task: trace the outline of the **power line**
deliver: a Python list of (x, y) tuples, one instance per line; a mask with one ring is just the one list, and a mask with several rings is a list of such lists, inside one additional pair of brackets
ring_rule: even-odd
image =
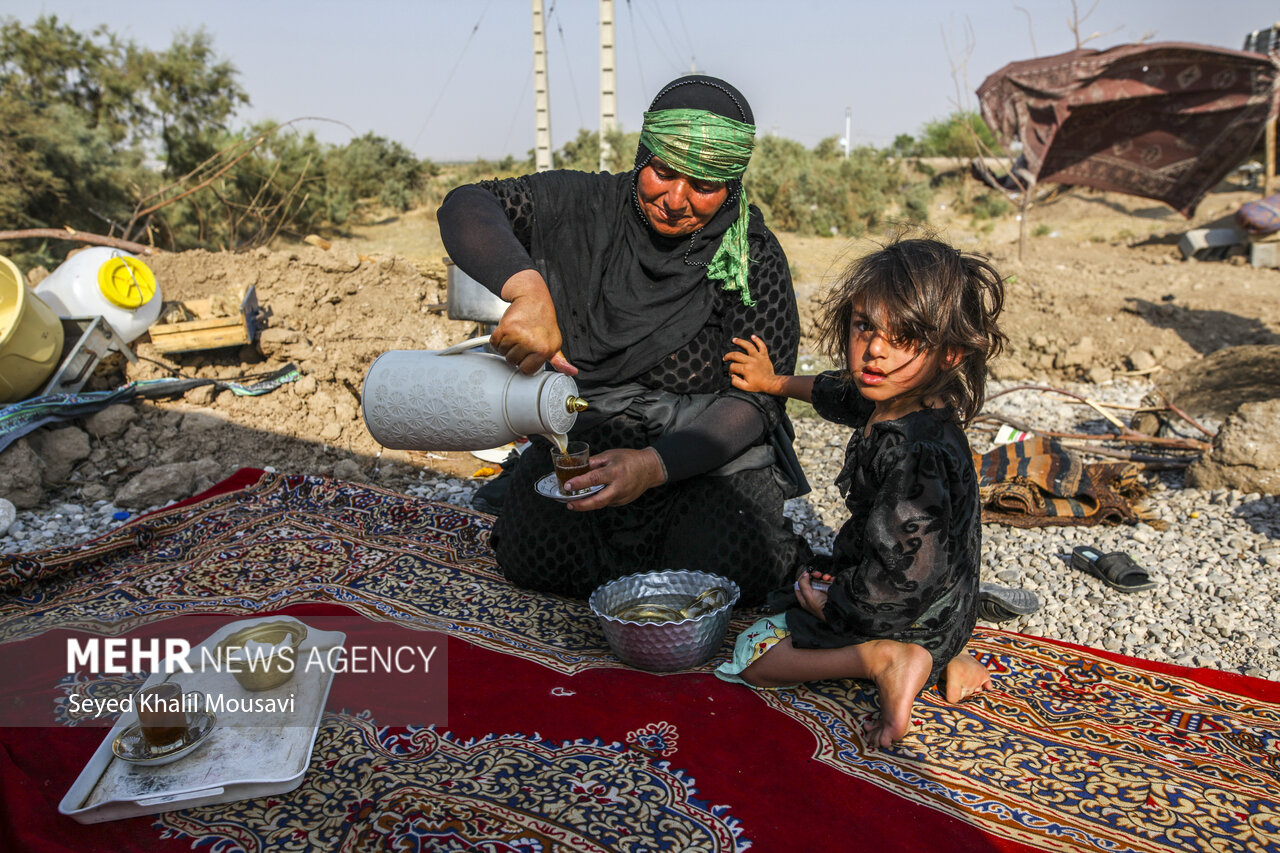
[[(585, 122), (579, 100), (578, 93), (572, 70), (572, 62), (569, 58), (571, 55), (564, 37), (563, 30), (560, 19), (556, 17), (556, 25), (562, 44), (562, 52), (564, 56), (571, 89), (579, 116), (579, 127), (587, 127)], [(547, 15), (549, 20), (555, 12), (555, 5), (553, 1)]]
[[(658, 0), (655, 0), (655, 6), (659, 21), (667, 37), (668, 43), (672, 45), (674, 51), (678, 49), (674, 47), (676, 43), (676, 38), (667, 25), (667, 17), (658, 7)], [(690, 42), (689, 41), (686, 29), (686, 42)], [(677, 11), (680, 3), (676, 3)]]
[(640, 49), (636, 33), (637, 33), (631, 0), (626, 0), (627, 11), (630, 23), (629, 29), (631, 33), (633, 41), (633, 55), (636, 61), (641, 83), (641, 91), (646, 92), (650, 91), (644, 79), (643, 64), (640, 60)]
[(505, 152), (509, 151), (509, 142), (518, 121), (526, 119), (521, 113), (521, 109), (530, 91), (530, 81), (532, 77), (533, 71), (532, 65), (530, 64), (526, 74), (526, 78), (520, 88), (520, 96), (512, 112), (512, 120), (510, 124), (501, 150)]
[[(671, 63), (677, 74), (683, 70), (683, 65), (677, 60), (667, 53), (664, 42), (657, 37), (647, 20), (642, 15), (642, 22), (648, 34), (650, 44), (658, 46), (662, 51), (666, 60)], [(631, 0), (628, 0), (629, 12), (631, 7)], [(637, 55), (639, 56), (639, 49), (637, 45)], [(663, 17), (659, 11), (659, 18)], [(670, 38), (669, 32), (667, 37)]]
[(689, 32), (687, 25), (683, 18), (681, 3), (677, 1), (674, 5), (676, 9), (678, 18), (687, 43), (689, 48), (691, 64), (694, 62), (695, 50), (694, 44)]
[(411, 147), (415, 147), (433, 116), (435, 111), (447, 90), (462, 61), (469, 46), (474, 38), (485, 15), (493, 0), (488, 0), (485, 6), (467, 38), (435, 101), (428, 112), (421, 127), (415, 136)]

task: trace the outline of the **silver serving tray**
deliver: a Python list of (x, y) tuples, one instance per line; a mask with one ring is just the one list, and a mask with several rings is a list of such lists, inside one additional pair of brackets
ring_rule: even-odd
[[(253, 725), (235, 725), (234, 715), (220, 714), (212, 732), (202, 740), (201, 748), (172, 763), (152, 767), (120, 760), (113, 754), (113, 742), (126, 730), (137, 723), (136, 713), (123, 713), (59, 804), (59, 812), (84, 825), (192, 807), (224, 803), (288, 792), (300, 785), (305, 775), (334, 674), (327, 666), (323, 671), (299, 672), (282, 686), (250, 694), (239, 685), (231, 673), (210, 668), (170, 675), (152, 674), (143, 687), (171, 680), (180, 682), (184, 690), (219, 693), (228, 698), (285, 699), (294, 695), (294, 709), (266, 720), (258, 718)], [(201, 648), (213, 650), (224, 637), (251, 625), (283, 618), (278, 615), (228, 623), (192, 650), (189, 661), (201, 661)], [(347, 636), (341, 632), (316, 631), (308, 626), (307, 639), (299, 650), (300, 656), (315, 648), (325, 650), (342, 646)]]

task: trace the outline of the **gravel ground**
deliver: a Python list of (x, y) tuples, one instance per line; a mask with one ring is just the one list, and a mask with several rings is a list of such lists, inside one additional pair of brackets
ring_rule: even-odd
[[(1280, 641), (1275, 637), (1272, 586), (1280, 558), (1280, 497), (1225, 491), (1210, 492), (1182, 487), (1180, 472), (1165, 472), (1154, 478), (1146, 505), (1167, 526), (1055, 527), (1026, 529), (985, 525), (982, 580), (1035, 591), (1042, 602), (1039, 612), (999, 625), (1003, 628), (1159, 661), (1237, 672), (1280, 681)], [(818, 550), (828, 550), (835, 531), (845, 518), (845, 508), (833, 481), (842, 461), (848, 429), (810, 417), (795, 418), (798, 453), (814, 488), (812, 494), (788, 502), (787, 514)], [(43, 512), (20, 511), (8, 534), (0, 537), (0, 552), (26, 552), (99, 535), (122, 523), (124, 514), (107, 502), (82, 505), (65, 503)], [(1098, 433), (1111, 428), (1095, 411), (1062, 395), (1037, 391), (1016, 391), (989, 401), (987, 408), (1041, 428)], [(1120, 551), (1130, 554), (1159, 584), (1152, 590), (1129, 594), (1117, 592), (1066, 563), (1072, 547), (1086, 543), (1105, 553)], [(478, 482), (423, 472), (420, 483), (407, 489), (411, 494), (467, 506)], [(1151, 387), (1141, 381), (1118, 380), (1101, 386), (1068, 384), (1061, 387), (1105, 404), (1137, 406)], [(978, 451), (988, 450), (989, 432), (971, 436)], [(1005, 387), (994, 383), (990, 395)]]

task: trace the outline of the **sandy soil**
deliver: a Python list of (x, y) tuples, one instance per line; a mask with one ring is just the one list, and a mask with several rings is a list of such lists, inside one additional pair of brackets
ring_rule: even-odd
[[(73, 472), (67, 487), (96, 482), (100, 498), (146, 466), (208, 457), (230, 472), (243, 465), (375, 480), (394, 487), (414, 479), (423, 466), (468, 477), (484, 464), (468, 454), (382, 451), (364, 428), (358, 401), (364, 373), (377, 355), (389, 349), (438, 348), (474, 335), (475, 324), (448, 320), (439, 310), (446, 297), (443, 253), (432, 211), (418, 211), (335, 236), (329, 251), (303, 244), (236, 255), (198, 251), (160, 256), (150, 261), (167, 301), (214, 297), (235, 305), (240, 291), (252, 284), (271, 324), (258, 346), (163, 357), (145, 338), (136, 343), (141, 362), (127, 369), (128, 378), (148, 378), (172, 373), (228, 379), (294, 362), (304, 380), (258, 398), (200, 388), (179, 399), (141, 404), (145, 420), (110, 447), (98, 449)], [(1016, 215), (978, 223), (956, 213), (954, 199), (945, 194), (937, 198), (932, 225), (940, 236), (965, 249), (989, 254), (1010, 281), (1003, 324), (1010, 337), (1010, 350), (993, 368), (999, 379), (1106, 381), (1119, 374), (1162, 376), (1193, 368), (1196, 360), (1227, 345), (1280, 342), (1280, 271), (1251, 268), (1242, 258), (1205, 263), (1183, 260), (1176, 243), (1185, 230), (1217, 221), (1260, 194), (1225, 184), (1206, 199), (1191, 223), (1154, 202), (1075, 189), (1038, 204), (1030, 213), (1027, 244), (1020, 261)], [(791, 263), (805, 322), (842, 266), (871, 247), (872, 241), (779, 235)], [(105, 387), (123, 378), (118, 370), (94, 380)]]

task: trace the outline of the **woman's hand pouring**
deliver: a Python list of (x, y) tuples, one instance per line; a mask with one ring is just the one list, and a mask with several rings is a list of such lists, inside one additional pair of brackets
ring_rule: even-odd
[(592, 456), (589, 461), (591, 470), (568, 481), (565, 485), (573, 491), (604, 484), (605, 488), (594, 494), (568, 503), (567, 507), (574, 511), (588, 511), (610, 506), (621, 506), (632, 502), (647, 490), (667, 482), (666, 469), (657, 451), (652, 448), (637, 449), (611, 449)]
[(511, 303), (490, 338), (490, 346), (513, 366), (529, 376), (537, 372), (549, 361), (555, 370), (571, 376), (578, 374), (577, 368), (568, 361), (562, 351), (562, 336), (558, 326), (555, 308), (545, 281), (536, 270), (524, 270), (510, 277), (502, 288), (501, 297)]

